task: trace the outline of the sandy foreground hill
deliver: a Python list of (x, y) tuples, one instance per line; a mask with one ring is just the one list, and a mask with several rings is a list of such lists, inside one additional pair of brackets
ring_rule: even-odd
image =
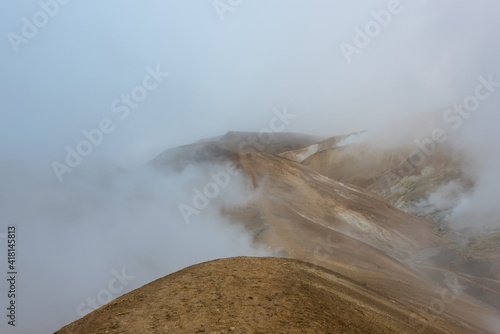
[[(238, 257), (208, 262), (189, 267), (148, 284), (115, 300), (55, 333), (58, 334), (81, 333), (91, 334), (100, 333), (311, 333), (416, 333), (420, 327), (414, 309), (353, 280), (332, 271), (298, 260), (279, 258), (260, 258)], [(425, 333), (481, 333), (480, 329), (476, 328), (457, 319), (448, 319), (439, 317), (425, 326)]]
[(398, 171), (411, 159), (412, 146), (373, 145), (365, 140), (343, 145), (347, 136), (339, 136), (326, 139), (302, 135), (278, 134), (272, 142), (259, 143), (257, 134), (231, 132), (224, 136), (165, 151), (152, 161), (153, 166), (175, 173), (190, 164), (208, 166), (231, 161), (248, 181), (253, 199), (243, 207), (222, 207), (220, 212), (252, 233), (254, 242), (283, 258), (236, 258), (213, 261), (193, 266), (155, 281), (123, 296), (65, 327), (56, 333), (492, 333), (500, 332), (500, 232), (457, 238), (442, 222), (442, 216), (435, 212), (418, 216), (411, 213), (416, 203), (430, 191), (452, 180), (464, 181), (460, 172), (461, 158), (445, 147), (439, 147), (420, 165), (404, 175)]

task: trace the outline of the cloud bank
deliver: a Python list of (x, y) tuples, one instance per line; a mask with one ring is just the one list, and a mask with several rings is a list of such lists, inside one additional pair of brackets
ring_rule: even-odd
[[(196, 188), (200, 189), (212, 181), (206, 169), (189, 168), (178, 174), (165, 174), (146, 167), (125, 171), (98, 165), (83, 169), (63, 183), (45, 178), (43, 174), (18, 162), (1, 162), (0, 173), (6, 177), (0, 190), (2, 218), (6, 225), (16, 225), (18, 279), (17, 320), (16, 329), (26, 333), (42, 333), (55, 330), (119, 296), (158, 278), (193, 264), (217, 258), (241, 255), (265, 255), (270, 253), (252, 246), (252, 236), (237, 225), (220, 216), (218, 209), (225, 205), (241, 205), (248, 200), (245, 180), (240, 176), (234, 176), (212, 201), (186, 224), (178, 208), (181, 202), (190, 204)], [(2, 332), (9, 330), (7, 323), (1, 323)], [(0, 285), (3, 291), (9, 288), (4, 280)], [(0, 245), (5, 248), (6, 238)], [(211, 166), (217, 173), (219, 167)]]
[[(19, 263), (23, 269), (19, 284), (24, 327), (55, 329), (50, 325), (71, 320), (78, 304), (105, 288), (123, 267), (136, 278), (126, 286), (112, 285), (116, 291), (123, 286), (123, 292), (178, 268), (213, 257), (250, 252), (248, 237), (227, 226), (209, 208), (199, 216), (205, 222), (186, 225), (178, 213), (178, 199), (192, 200), (192, 179), (201, 178), (204, 187), (207, 175), (188, 170), (178, 178), (163, 178), (149, 171), (116, 174), (100, 164), (136, 169), (167, 148), (221, 135), (229, 131), (258, 131), (268, 125), (274, 108), (285, 106), (297, 118), (286, 131), (329, 136), (384, 126), (414, 113), (446, 108), (462, 101), (477, 86), (477, 77), (491, 75), (500, 82), (500, 48), (495, 42), (500, 25), (497, 15), (500, 3), (490, 0), (471, 2), (369, 0), (345, 3), (322, 0), (306, 2), (297, 0), (215, 1), (198, 2), (149, 0), (141, 2), (114, 0), (106, 1), (31, 0), (5, 3), (0, 14), (1, 49), (0, 54), (0, 143), (2, 214), (0, 233), (5, 233), (10, 223), (19, 227)], [(463, 205), (465, 211), (497, 212), (494, 193), (499, 188), (498, 133), (500, 96), (495, 94), (463, 122), (461, 140), (477, 157), (471, 172), (477, 179), (476, 186)], [(88, 155), (60, 183), (52, 163), (66, 163), (69, 147)], [(158, 66), (167, 75), (158, 83), (145, 77)], [(347, 59), (340, 45), (348, 42), (359, 50)], [(92, 147), (79, 144), (98, 128), (104, 136), (95, 135)], [(388, 9), (392, 18), (381, 19)]]

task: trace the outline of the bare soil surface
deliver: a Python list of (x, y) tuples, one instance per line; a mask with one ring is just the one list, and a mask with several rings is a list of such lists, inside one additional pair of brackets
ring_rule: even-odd
[[(413, 315), (415, 310), (397, 301), (376, 292), (355, 281), (329, 270), (293, 259), (239, 257), (212, 261), (189, 267), (148, 284), (117, 299), (59, 330), (56, 334), (139, 333), (149, 334), (166, 333), (342, 333), (417, 333), (423, 326)], [(480, 329), (471, 327), (457, 319), (447, 319), (437, 318), (425, 324), (424, 333), (480, 333)]]

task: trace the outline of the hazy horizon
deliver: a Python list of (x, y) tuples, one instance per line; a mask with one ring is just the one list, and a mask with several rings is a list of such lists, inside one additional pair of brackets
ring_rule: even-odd
[[(500, 89), (500, 46), (494, 43), (500, 28), (500, 3), (491, 0), (457, 1), (364, 0), (352, 3), (289, 0), (271, 1), (208, 1), (193, 3), (179, 0), (111, 1), (31, 0), (5, 3), (0, 22), (3, 37), (0, 43), (0, 169), (4, 179), (0, 188), (2, 217), (0, 235), (13, 223), (19, 227), (20, 298), (19, 329), (26, 333), (40, 332), (34, 321), (41, 321), (44, 332), (78, 318), (77, 305), (107, 285), (113, 269), (130, 268), (130, 275), (139, 277), (127, 289), (204, 259), (243, 254), (264, 254), (252, 248), (248, 233), (225, 224), (217, 212), (207, 211), (203, 216), (207, 223), (186, 225), (176, 208), (180, 200), (190, 200), (193, 186), (207, 182), (206, 170), (188, 169), (179, 176), (162, 178), (143, 165), (166, 149), (225, 134), (229, 131), (259, 131), (269, 127), (278, 109), (292, 115), (280, 130), (327, 137), (362, 130), (376, 130), (418, 113), (447, 109), (478, 94), (478, 85), (482, 85), (480, 104), (471, 114), (449, 113), (457, 142), (475, 155), (478, 168), (470, 171), (478, 180), (476, 189), (464, 196), (459, 210), (499, 213), (496, 202), (500, 151), (498, 144)], [(74, 166), (67, 166), (68, 150), (90, 152), (84, 157), (71, 159)], [(110, 175), (110, 165), (131, 169), (127, 175)], [(54, 170), (54, 162), (72, 170), (59, 179)], [(245, 180), (238, 180), (234, 194), (244, 193)], [(0, 324), (1, 332), (15, 333), (3, 320)], [(145, 247), (132, 236), (138, 235), (150, 246)], [(220, 200), (233, 200), (230, 189)], [(7, 284), (0, 284), (2, 296)], [(143, 222), (151, 233), (140, 228)], [(59, 309), (49, 309), (53, 301)], [(150, 255), (159, 249), (165, 253)]]

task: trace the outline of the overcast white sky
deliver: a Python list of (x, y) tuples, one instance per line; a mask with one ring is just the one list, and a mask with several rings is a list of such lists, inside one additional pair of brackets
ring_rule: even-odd
[[(326, 0), (243, 0), (220, 18), (211, 1), (161, 0), (70, 1), (59, 8), (43, 27), (21, 44), (13, 47), (11, 32), (23, 38), (24, 16), (30, 23), (41, 9), (40, 3), (52, 3), (48, 0), (4, 1), (0, 15), (0, 89), (0, 159), (3, 171), (0, 194), (4, 203), (14, 187), (18, 192), (9, 203), (17, 203), (19, 212), (12, 208), (2, 219), (2, 234), (11, 220), (22, 226), (39, 225), (36, 233), (49, 230), (54, 221), (62, 224), (67, 218), (58, 215), (57, 219), (38, 207), (36, 195), (29, 197), (25, 206), (20, 206), (23, 196), (35, 188), (40, 197), (58, 182), (50, 166), (53, 161), (64, 162), (67, 145), (74, 148), (84, 137), (81, 131), (95, 129), (103, 118), (109, 118), (115, 127), (79, 168), (85, 169), (91, 161), (103, 160), (123, 166), (146, 162), (165, 149), (222, 134), (230, 130), (257, 131), (268, 126), (274, 108), (285, 108), (296, 117), (285, 130), (327, 136), (378, 126), (410, 114), (446, 107), (473, 93), (479, 76), (491, 75), (500, 82), (500, 3), (496, 0), (401, 0), (399, 12), (349, 63), (340, 49), (341, 42), (354, 44), (356, 26), (362, 29), (373, 19), (371, 11), (387, 10), (390, 0), (362, 0), (349, 2)], [(466, 123), (471, 143), (491, 156), (497, 156), (500, 89)], [(157, 68), (170, 74), (124, 119), (112, 111), (112, 102), (142, 83), (148, 67)], [(73, 189), (79, 195), (65, 202), (71, 209), (98, 191), (85, 189), (76, 181), (56, 190), (53, 198), (67, 198)], [(27, 235), (23, 245), (36, 254), (38, 247), (54, 242), (48, 232), (44, 241)], [(116, 218), (123, 204), (105, 202), (111, 209), (84, 219), (94, 223), (109, 214)], [(69, 305), (71, 312), (61, 319), (52, 319), (46, 329), (76, 318), (72, 299), (60, 303)], [(111, 251), (105, 244), (93, 253), (86, 264), (95, 274), (104, 271), (91, 265), (99, 250)], [(97, 290), (102, 284), (97, 283), (74, 295), (77, 301)], [(230, 255), (247, 250), (246, 245), (238, 250), (229, 244), (226, 250), (212, 253)], [(100, 191), (96, 198), (105, 198), (130, 191), (117, 186), (116, 192), (108, 193)], [(207, 256), (202, 246), (198, 254), (177, 265), (195, 262)], [(76, 230), (70, 233), (78, 243), (90, 231)], [(146, 204), (140, 211), (150, 219), (156, 211)], [(121, 265), (121, 261), (111, 264), (103, 260), (102, 267), (110, 270)], [(125, 242), (116, 242), (120, 250), (129, 251)], [(28, 174), (35, 179), (33, 183), (23, 183)], [(72, 263), (68, 256), (60, 265)], [(490, 166), (489, 171), (494, 176), (498, 171)], [(133, 184), (142, 183), (135, 179), (126, 184)], [(24, 263), (36, 263), (33, 257)], [(56, 247), (49, 254), (59, 254)], [(208, 232), (198, 231), (200, 238)], [(55, 276), (58, 268), (50, 267)]]
[[(102, 118), (109, 117), (117, 124), (116, 128), (93, 153), (119, 163), (146, 161), (166, 148), (225, 133), (230, 130), (258, 131), (269, 124), (273, 108), (285, 106), (298, 117), (286, 130), (329, 136), (408, 114), (444, 107), (456, 101), (474, 89), (479, 75), (495, 74), (500, 78), (498, 61), (500, 54), (497, 38), (500, 28), (500, 3), (494, 0), (464, 1), (401, 1), (402, 13), (393, 16), (391, 21), (348, 65), (339, 46), (341, 42), (353, 43), (356, 27), (364, 28), (372, 18), (369, 11), (387, 9), (389, 1), (357, 1), (353, 3), (319, 0), (243, 1), (220, 19), (211, 1), (72, 1), (60, 7), (59, 12), (15, 53), (7, 35), (10, 31), (22, 36), (23, 17), (31, 18), (40, 8), (37, 1), (7, 2), (1, 12), (0, 31), (6, 36), (1, 39), (0, 124), (0, 153), (24, 155), (36, 160), (40, 169), (50, 173), (50, 162), (65, 159), (65, 145), (75, 146), (83, 137), (80, 131), (97, 127)], [(171, 75), (122, 121), (111, 110), (111, 102), (142, 82), (147, 67), (158, 65)]]

